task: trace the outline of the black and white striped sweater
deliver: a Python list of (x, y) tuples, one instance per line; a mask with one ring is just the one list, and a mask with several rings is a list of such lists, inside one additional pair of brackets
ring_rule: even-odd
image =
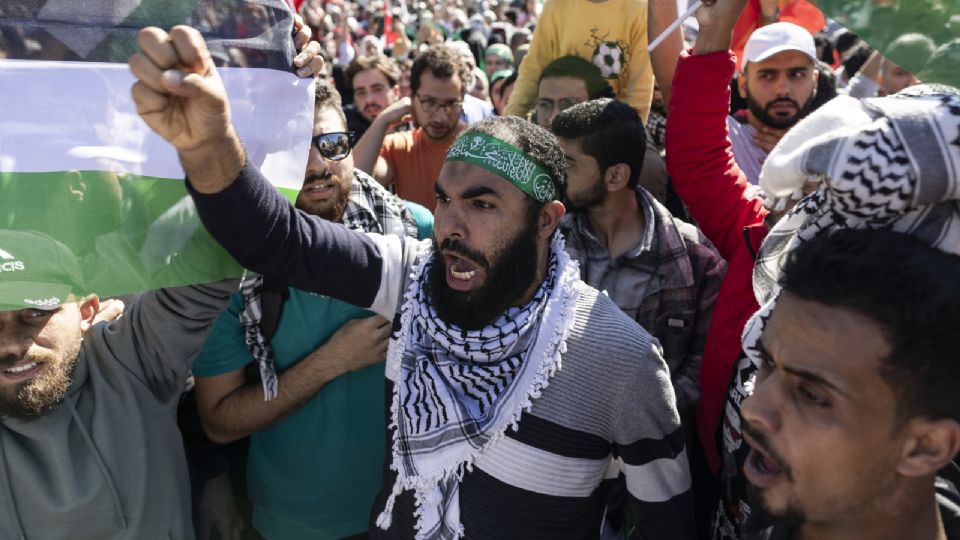
[[(605, 296), (582, 283), (575, 318), (560, 369), (514, 430), (481, 455), (460, 486), (461, 521), (467, 538), (597, 538), (611, 482), (623, 473), (636, 519), (635, 538), (681, 539), (694, 537), (690, 475), (669, 373), (654, 340)], [(192, 193), (201, 219), (213, 235), (242, 265), (266, 275), (283, 275), (293, 287), (332, 296), (392, 318), (398, 309), (414, 259), (425, 244), (392, 237), (361, 234), (295, 210), (251, 167), (245, 167), (232, 186), (215, 195)], [(384, 532), (371, 523), (371, 538), (413, 538), (414, 508), (412, 493), (405, 493), (396, 500), (391, 529)], [(385, 466), (384, 488), (372, 510), (374, 518), (382, 509), (396, 473)]]

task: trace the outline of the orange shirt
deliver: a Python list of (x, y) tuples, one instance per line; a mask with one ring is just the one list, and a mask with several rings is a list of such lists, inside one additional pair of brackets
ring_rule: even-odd
[(447, 151), (456, 137), (440, 142), (431, 142), (422, 129), (418, 128), (412, 131), (394, 133), (386, 136), (379, 155), (388, 162), (393, 172), (393, 183), (395, 192), (399, 197), (422, 205), (433, 211), (436, 204), (435, 183), (443, 164)]

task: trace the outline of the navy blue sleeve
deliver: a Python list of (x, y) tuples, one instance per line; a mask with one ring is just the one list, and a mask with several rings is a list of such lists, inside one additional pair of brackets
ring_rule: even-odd
[(359, 306), (372, 306), (380, 285), (383, 261), (379, 248), (373, 240), (366, 235), (297, 210), (271, 186), (256, 168), (246, 163), (235, 181), (227, 188), (217, 194), (202, 194), (194, 190), (187, 179), (187, 189), (194, 201), (201, 221), (215, 239), (244, 267), (264, 275), (283, 279), (296, 288), (326, 295)]

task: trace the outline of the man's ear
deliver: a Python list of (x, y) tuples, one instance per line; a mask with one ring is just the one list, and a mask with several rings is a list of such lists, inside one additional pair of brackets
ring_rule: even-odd
[(747, 79), (748, 77), (747, 72), (747, 68), (745, 65), (743, 70), (737, 78), (738, 91), (741, 98), (746, 99), (747, 97)]
[(82, 333), (84, 333), (91, 328), (100, 309), (100, 304), (98, 296), (94, 294), (88, 296), (79, 301), (79, 307), (81, 318), (80, 328)]
[(393, 101), (399, 100), (400, 96), (400, 87), (398, 83), (390, 88), (390, 92), (391, 92), (393, 97)]
[(628, 184), (631, 171), (630, 166), (622, 162), (614, 165), (607, 167), (605, 171), (603, 180), (608, 191), (613, 192), (624, 188)]
[(566, 212), (565, 207), (561, 201), (552, 201), (544, 204), (540, 211), (538, 236), (544, 238), (549, 238), (557, 227), (561, 219)]
[(953, 460), (960, 452), (960, 424), (956, 420), (947, 418), (933, 419), (920, 417), (909, 420), (905, 428), (904, 445), (899, 463), (897, 467), (897, 472), (906, 477), (920, 477), (932, 475)]

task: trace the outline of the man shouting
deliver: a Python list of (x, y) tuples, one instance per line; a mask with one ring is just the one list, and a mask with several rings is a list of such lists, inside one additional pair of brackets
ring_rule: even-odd
[(651, 336), (623, 314), (615, 304), (581, 282), (556, 233), (566, 181), (560, 145), (549, 132), (515, 118), (489, 119), (464, 132), (451, 147), (436, 183), (435, 237), (423, 242), (356, 232), (296, 211), (247, 163), (244, 151), (232, 127), (225, 92), (198, 32), (179, 26), (169, 34), (152, 27), (140, 32), (140, 51), (129, 62), (138, 81), (132, 91), (142, 119), (176, 147), (189, 179), (187, 184), (206, 226), (239, 262), (266, 275), (283, 275), (295, 287), (333, 296), (400, 321), (387, 356), (391, 454), (384, 486), (373, 510), (371, 536), (388, 538), (533, 537), (597, 538), (610, 479), (623, 472), (637, 519), (636, 538), (691, 538), (690, 476), (668, 371)]

